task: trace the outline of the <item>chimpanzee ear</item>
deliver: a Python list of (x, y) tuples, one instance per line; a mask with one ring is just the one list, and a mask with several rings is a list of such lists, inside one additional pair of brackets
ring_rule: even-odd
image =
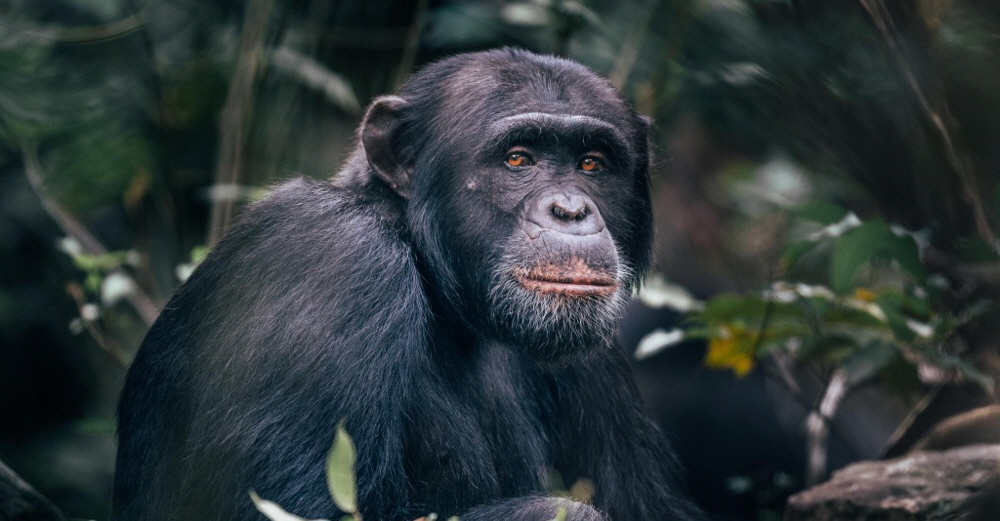
[(400, 161), (397, 151), (393, 147), (394, 137), (401, 125), (401, 111), (406, 104), (405, 100), (396, 96), (383, 96), (376, 99), (368, 108), (360, 127), (361, 142), (370, 165), (378, 176), (403, 198), (409, 198), (410, 171)]

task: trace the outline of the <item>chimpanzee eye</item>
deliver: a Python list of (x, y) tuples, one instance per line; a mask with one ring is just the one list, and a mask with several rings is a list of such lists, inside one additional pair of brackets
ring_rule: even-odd
[(603, 170), (605, 167), (603, 160), (599, 158), (591, 156), (582, 158), (578, 165), (579, 169), (589, 172), (595, 172)]
[(506, 157), (505, 162), (508, 166), (515, 167), (520, 167), (533, 165), (534, 162), (530, 155), (521, 151), (510, 151)]

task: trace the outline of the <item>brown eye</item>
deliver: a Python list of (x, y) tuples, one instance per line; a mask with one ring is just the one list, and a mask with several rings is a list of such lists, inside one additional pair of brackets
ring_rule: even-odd
[(529, 156), (522, 153), (514, 152), (507, 155), (505, 162), (508, 166), (515, 167), (528, 166), (534, 163)]
[(604, 165), (602, 161), (598, 159), (590, 157), (586, 157), (581, 160), (579, 164), (579, 168), (585, 171), (590, 172), (594, 172), (599, 171), (604, 169)]

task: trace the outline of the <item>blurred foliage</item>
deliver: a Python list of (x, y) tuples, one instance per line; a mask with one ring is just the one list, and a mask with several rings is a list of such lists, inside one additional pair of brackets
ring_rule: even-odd
[[(655, 118), (654, 202), (660, 233), (656, 267), (682, 284), (651, 283), (642, 298), (690, 313), (685, 333), (708, 340), (707, 365), (746, 374), (775, 353), (818, 368), (824, 376), (844, 369), (853, 385), (876, 380), (912, 397), (941, 382), (971, 382), (989, 391), (1000, 372), (993, 300), (1000, 287), (997, 234), (1000, 217), (1000, 105), (1000, 4), (983, 0), (627, 0), (392, 1), (277, 0), (265, 24), (249, 99), (234, 101), (230, 83), (238, 66), (248, 2), (241, 0), (1, 0), (0, 5), (0, 187), (0, 235), (18, 246), (0, 250), (11, 269), (0, 276), (0, 303), (6, 316), (30, 288), (66, 305), (31, 305), (30, 312), (89, 335), (117, 360), (128, 360), (147, 325), (134, 304), (138, 294), (161, 307), (208, 250), (212, 207), (256, 199), (274, 183), (291, 176), (327, 177), (337, 171), (354, 141), (359, 105), (393, 89), (413, 68), (448, 54), (509, 44), (568, 56), (609, 77), (639, 110)], [(239, 178), (221, 183), (217, 162), (225, 107), (246, 106)], [(102, 376), (105, 404), (88, 412), (100, 422), (111, 416), (118, 375)], [(61, 265), (40, 252), (65, 237), (75, 242)], [(36, 150), (44, 191), (21, 182)], [(681, 338), (661, 331), (639, 349), (647, 355)], [(1, 347), (4, 355), (48, 350), (21, 340)], [(61, 229), (26, 218), (42, 204)], [(94, 500), (95, 509), (72, 514), (99, 519), (106, 504)], [(757, 492), (787, 488), (753, 478)], [(3, 320), (3, 335), (27, 320)]]
[(48, 174), (46, 182), (56, 197), (66, 203), (67, 209), (75, 213), (85, 215), (86, 211), (114, 204), (125, 197), (130, 186), (148, 176), (153, 167), (153, 160), (150, 149), (151, 142), (135, 129), (124, 129), (115, 121), (90, 121), (83, 127), (75, 130), (62, 139), (57, 140), (47, 158), (45, 170)]
[(792, 279), (775, 282), (764, 291), (740, 294), (725, 293), (712, 297), (691, 316), (697, 326), (687, 331), (687, 337), (707, 338), (710, 345), (704, 362), (711, 367), (730, 368), (740, 377), (752, 369), (756, 361), (779, 349), (801, 360), (818, 359), (846, 369), (849, 385), (857, 385), (877, 376), (908, 396), (918, 390), (918, 368), (922, 365), (966, 379), (993, 392), (994, 380), (960, 357), (969, 349), (957, 339), (957, 328), (989, 311), (992, 301), (981, 299), (960, 307), (948, 306), (944, 299), (948, 283), (940, 276), (930, 277), (920, 261), (916, 242), (905, 231), (891, 228), (878, 218), (862, 222), (855, 215), (827, 204), (801, 209), (798, 218), (809, 224), (798, 231), (811, 230), (804, 239), (792, 243), (781, 260), (787, 275), (794, 275), (796, 262), (812, 254), (811, 262), (828, 264), (826, 285), (809, 285)]
[[(709, 134), (710, 146), (735, 155), (704, 180), (690, 179), (695, 191), (729, 212), (720, 223), (733, 231), (722, 238), (721, 255), (729, 266), (758, 266), (744, 280), (765, 289), (716, 295), (690, 313), (694, 324), (687, 334), (710, 340), (705, 364), (745, 374), (776, 349), (799, 359), (847, 369), (852, 385), (877, 376), (911, 397), (924, 384), (953, 378), (974, 382), (992, 394), (996, 367), (977, 369), (972, 359), (991, 363), (990, 335), (969, 334), (983, 318), (995, 316), (996, 275), (977, 278), (969, 273), (998, 272), (996, 225), (1000, 212), (994, 194), (1000, 182), (996, 152), (968, 133), (957, 108), (976, 100), (980, 115), (973, 117), (979, 131), (996, 131), (1000, 114), (996, 93), (967, 83), (972, 75), (993, 86), (1000, 77), (981, 68), (997, 57), (997, 47), (985, 35), (995, 34), (997, 10), (977, 2), (868, 2), (885, 8), (891, 19), (890, 31), (879, 31), (879, 19), (861, 2), (713, 2), (698, 3), (676, 70), (683, 76), (681, 92), (663, 115), (676, 122), (693, 112)], [(673, 345), (682, 337), (660, 333), (658, 346)], [(787, 153), (794, 164), (781, 165)]]

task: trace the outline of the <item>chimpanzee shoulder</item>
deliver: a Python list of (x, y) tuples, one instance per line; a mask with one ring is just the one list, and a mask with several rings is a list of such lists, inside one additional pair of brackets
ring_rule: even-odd
[[(204, 496), (212, 491), (197, 483), (237, 483), (253, 474), (254, 487), (264, 495), (280, 487), (309, 490), (286, 506), (304, 511), (333, 508), (324, 486), (321, 471), (333, 426), (344, 417), (371, 416), (375, 421), (351, 427), (362, 448), (363, 476), (395, 461), (390, 445), (368, 449), (367, 444), (385, 441), (380, 432), (387, 428), (401, 431), (400, 404), (420, 354), (397, 346), (421, 345), (426, 314), (420, 277), (413, 266), (411, 249), (400, 237), (392, 216), (365, 202), (363, 191), (335, 187), (326, 182), (298, 179), (279, 186), (248, 209), (169, 303), (151, 330), (128, 375), (119, 416), (120, 460), (147, 460), (146, 466), (117, 466), (116, 498), (150, 498), (134, 489), (160, 486), (165, 493), (153, 497), (168, 502), (184, 496), (183, 506), (172, 506), (179, 516), (208, 511), (243, 517), (253, 510), (244, 493), (223, 499)], [(130, 511), (155, 511), (157, 505), (115, 505), (120, 515)], [(287, 443), (297, 444), (291, 452), (268, 449)], [(389, 495), (394, 484), (377, 484)]]

